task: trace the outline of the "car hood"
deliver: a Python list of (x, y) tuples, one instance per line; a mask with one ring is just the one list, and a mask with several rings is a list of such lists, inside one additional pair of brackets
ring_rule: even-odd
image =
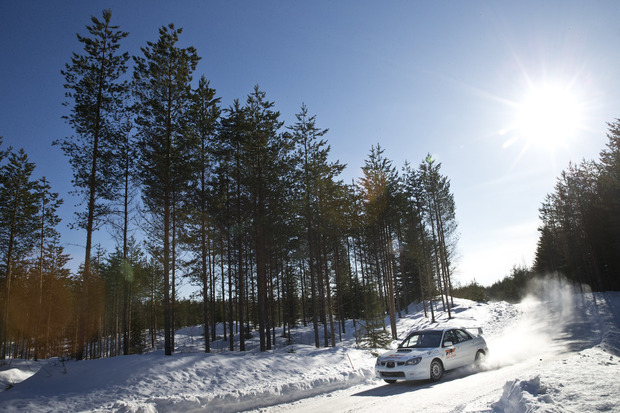
[(418, 357), (423, 357), (432, 354), (437, 351), (437, 349), (431, 348), (421, 348), (419, 349), (411, 349), (411, 351), (404, 351), (392, 350), (387, 352), (380, 355), (379, 358), (382, 361), (394, 360), (395, 361), (407, 360), (411, 358)]

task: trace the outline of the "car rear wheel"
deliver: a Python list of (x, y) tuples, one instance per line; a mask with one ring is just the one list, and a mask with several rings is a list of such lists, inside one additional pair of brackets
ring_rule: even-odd
[(486, 355), (484, 351), (482, 350), (478, 350), (475, 357), (475, 366), (480, 369), (482, 366), (484, 362)]
[(430, 374), (431, 380), (436, 381), (440, 380), (443, 375), (444, 369), (442, 364), (440, 360), (436, 359), (431, 362), (430, 369)]
[(385, 382), (389, 384), (393, 384), (396, 383), (397, 380), (385, 379), (384, 380)]

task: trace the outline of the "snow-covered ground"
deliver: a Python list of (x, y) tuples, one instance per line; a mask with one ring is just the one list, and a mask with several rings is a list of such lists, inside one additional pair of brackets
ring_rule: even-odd
[[(77, 362), (54, 359), (37, 362), (16, 360), (0, 369), (0, 400), (0, 412), (110, 412), (234, 412), (246, 410), (264, 412), (368, 411), (507, 412), (574, 412), (619, 411), (620, 399), (620, 293), (575, 293), (567, 289), (546, 284), (537, 290), (544, 292), (539, 299), (529, 299), (517, 305), (501, 302), (477, 303), (456, 298), (451, 320), (442, 312), (437, 315), (439, 324), (469, 327), (482, 326), (491, 352), (483, 371), (478, 372), (465, 368), (447, 373), (439, 383), (423, 382), (404, 382), (388, 385), (374, 377), (374, 357), (370, 350), (356, 347), (352, 323), (348, 323), (342, 341), (334, 348), (315, 349), (310, 327), (297, 329), (293, 335), (293, 344), (287, 346), (281, 337), (275, 350), (264, 353), (256, 352), (257, 338), (251, 339), (247, 353), (219, 351), (209, 354), (202, 353), (201, 327), (178, 330), (176, 337), (177, 351), (169, 358), (160, 350), (148, 354)], [(404, 336), (411, 330), (433, 325), (424, 315), (421, 305), (413, 304), (398, 322), (399, 335)], [(217, 342), (212, 345), (217, 350), (228, 345)]]

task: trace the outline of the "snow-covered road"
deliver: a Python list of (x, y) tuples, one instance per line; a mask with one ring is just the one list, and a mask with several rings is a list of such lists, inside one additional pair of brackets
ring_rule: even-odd
[(415, 382), (400, 382), (390, 385), (377, 380), (376, 384), (361, 385), (288, 404), (256, 410), (258, 412), (286, 412), (291, 411), (303, 413), (324, 412), (409, 412), (413, 411), (440, 412), (486, 411), (487, 405), (500, 399), (502, 395), (504, 384), (522, 377), (532, 376), (545, 369), (546, 365), (556, 362), (564, 355), (550, 355), (540, 358), (536, 357), (513, 365), (480, 372), (472, 372), (471, 369), (465, 368), (450, 372), (437, 384), (429, 381)]
[[(255, 412), (414, 412), (521, 412), (525, 411), (566, 412), (620, 411), (617, 382), (620, 371), (618, 348), (619, 295), (615, 293), (597, 301), (593, 295), (583, 301), (580, 296), (564, 296), (565, 301), (556, 303), (533, 301), (523, 303), (515, 322), (505, 325), (505, 329), (489, 337), (489, 346), (494, 351), (483, 371), (475, 371), (470, 367), (448, 372), (440, 382), (400, 382), (390, 385), (377, 380), (376, 384), (366, 384), (282, 405), (255, 410)], [(545, 315), (543, 320), (535, 315)]]

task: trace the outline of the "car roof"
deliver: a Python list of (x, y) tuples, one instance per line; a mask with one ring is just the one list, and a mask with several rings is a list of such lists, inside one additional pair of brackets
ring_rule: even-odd
[(449, 326), (451, 327), (435, 328), (430, 328), (417, 330), (413, 330), (408, 333), (408, 335), (416, 333), (420, 333), (439, 332), (444, 332), (450, 330), (458, 329), (463, 330), (467, 330), (467, 328), (456, 326)]
[(439, 333), (443, 332), (448, 329), (442, 329), (432, 328), (434, 329), (429, 329), (413, 330), (408, 333), (408, 335), (414, 334), (427, 333)]

